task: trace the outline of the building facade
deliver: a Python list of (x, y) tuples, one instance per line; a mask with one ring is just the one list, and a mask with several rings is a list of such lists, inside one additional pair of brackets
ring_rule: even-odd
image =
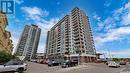
[(27, 25), (26, 25), (22, 33), (21, 38), (20, 37), (16, 50), (17, 48), (16, 54), (17, 56), (21, 56), (25, 57), (25, 60), (29, 60), (37, 58), (36, 57), (37, 50), (39, 42), (41, 31), (41, 30), (38, 26), (34, 25), (29, 25), (31, 26)]
[(69, 59), (78, 59), (78, 55), (80, 58), (80, 62), (92, 62), (96, 61), (96, 52), (93, 39), (92, 32), (90, 25), (89, 19), (88, 16), (86, 16), (84, 12), (77, 7), (76, 7), (71, 11), (70, 15), (67, 15), (62, 19), (48, 31), (46, 45), (46, 50), (47, 58), (49, 59), (53, 59), (58, 60), (60, 61), (65, 59), (69, 57)]
[(11, 38), (11, 33), (10, 32), (6, 30), (6, 28), (8, 24), (7, 18), (5, 13), (1, 12), (0, 13), (0, 51), (5, 51), (9, 53), (11, 53), (13, 48), (13, 46)]
[(45, 58), (45, 53), (37, 53), (37, 59), (41, 59)]

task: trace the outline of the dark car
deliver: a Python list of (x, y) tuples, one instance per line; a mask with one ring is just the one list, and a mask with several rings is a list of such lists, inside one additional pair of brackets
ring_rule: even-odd
[(53, 61), (50, 61), (48, 62), (48, 66), (57, 66), (61, 64), (57, 61), (51, 60)]
[(61, 67), (64, 68), (72, 66), (71, 65), (71, 61), (70, 60), (66, 60), (62, 62)]
[(79, 65), (78, 64), (78, 60), (73, 60), (72, 62), (73, 66)]
[(61, 65), (62, 68), (71, 67), (78, 65), (78, 61), (76, 60), (73, 61), (69, 60), (65, 60)]

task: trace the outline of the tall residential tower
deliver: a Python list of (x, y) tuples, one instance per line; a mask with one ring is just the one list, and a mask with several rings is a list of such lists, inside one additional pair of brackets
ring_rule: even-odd
[(20, 39), (19, 40), (17, 47), (16, 55), (18, 56), (22, 56), (25, 57), (26, 61), (27, 60), (35, 59), (36, 58), (36, 54), (37, 50), (40, 37), (41, 31), (41, 30), (38, 26), (34, 25), (29, 25), (31, 26), (27, 25), (26, 25), (23, 31)]
[(70, 15), (67, 15), (51, 28), (49, 32), (48, 30), (47, 38), (46, 47), (47, 58), (50, 59), (52, 59), (60, 61), (65, 59), (69, 57), (72, 60), (76, 59), (80, 54), (80, 61), (83, 62), (94, 62), (96, 59), (96, 52), (93, 39), (92, 33), (90, 25), (88, 16), (86, 16), (84, 12), (77, 7), (76, 7), (71, 11)]

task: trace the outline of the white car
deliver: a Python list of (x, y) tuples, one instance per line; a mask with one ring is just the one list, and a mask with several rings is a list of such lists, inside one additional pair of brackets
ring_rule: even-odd
[(31, 59), (30, 62), (35, 62), (36, 64), (37, 60), (33, 59)]
[(116, 68), (121, 66), (117, 63), (113, 61), (110, 61), (108, 64), (109, 67), (116, 67)]
[(14, 72), (23, 73), (23, 71), (27, 70), (27, 64), (22, 62), (16, 62), (10, 61), (5, 64), (3, 65), (0, 65), (0, 73), (3, 72)]

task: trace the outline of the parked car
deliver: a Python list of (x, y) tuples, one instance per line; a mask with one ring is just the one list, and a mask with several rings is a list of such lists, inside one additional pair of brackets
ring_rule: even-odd
[(116, 67), (117, 68), (121, 66), (117, 63), (113, 61), (110, 61), (108, 64), (109, 67)]
[(15, 72), (22, 73), (24, 73), (22, 72), (27, 70), (27, 64), (21, 61), (10, 61), (5, 64), (1, 65), (0, 66), (0, 72)]
[(125, 61), (120, 61), (120, 65), (126, 65), (128, 63)]
[(103, 63), (102, 60), (98, 59), (98, 60), (94, 62), (96, 63)]
[(72, 66), (71, 63), (71, 61), (70, 60), (66, 60), (61, 63), (61, 67), (64, 68)]
[(72, 66), (74, 66), (78, 65), (78, 60), (72, 60)]
[(107, 65), (111, 62), (113, 61), (107, 61), (106, 64)]
[(122, 71), (119, 73), (130, 73), (130, 68), (127, 68)]
[(43, 60), (38, 63), (42, 64), (47, 64), (49, 63), (45, 60)]
[(30, 62), (35, 62), (36, 64), (37, 60), (33, 59), (31, 59)]
[(57, 66), (61, 64), (57, 61), (51, 60), (53, 61), (48, 61), (48, 66)]
[(65, 60), (61, 65), (62, 68), (71, 67), (78, 65), (78, 61), (76, 60), (70, 61), (72, 60)]
[(49, 61), (48, 64), (48, 66), (53, 66), (52, 61)]

